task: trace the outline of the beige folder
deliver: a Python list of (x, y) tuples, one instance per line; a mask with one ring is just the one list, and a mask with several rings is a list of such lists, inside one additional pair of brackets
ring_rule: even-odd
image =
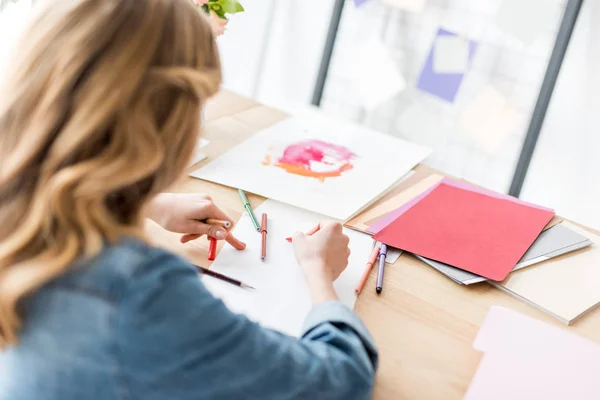
[(497, 287), (547, 313), (568, 325), (600, 303), (600, 237), (564, 220), (562, 224), (575, 231), (587, 237), (594, 242), (591, 246), (569, 254), (512, 273), (502, 282), (490, 282)]

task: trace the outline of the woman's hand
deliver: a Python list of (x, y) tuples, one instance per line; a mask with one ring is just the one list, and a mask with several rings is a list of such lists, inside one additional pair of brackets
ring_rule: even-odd
[(303, 233), (296, 233), (293, 237), (294, 252), (297, 260), (304, 272), (314, 304), (338, 299), (333, 288), (333, 283), (347, 267), (350, 250), (348, 246), (349, 238), (342, 231), (342, 225), (337, 222), (326, 221), (320, 223), (318, 231), (311, 235), (307, 235)]
[(246, 245), (237, 239), (226, 229), (220, 226), (204, 224), (202, 221), (210, 218), (227, 221), (233, 226), (234, 222), (222, 211), (215, 205), (210, 197), (206, 195), (194, 194), (179, 194), (165, 193), (157, 196), (150, 206), (149, 217), (160, 225), (165, 229), (172, 232), (184, 234), (181, 239), (182, 244), (205, 235), (221, 240), (225, 240), (238, 250), (244, 250)]

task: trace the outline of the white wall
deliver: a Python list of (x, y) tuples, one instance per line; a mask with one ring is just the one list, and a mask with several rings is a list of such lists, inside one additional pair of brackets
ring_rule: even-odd
[(232, 17), (226, 34), (219, 41), (223, 62), (226, 88), (257, 99), (268, 104), (283, 106), (306, 104), (310, 102), (332, 10), (333, 0), (247, 0), (243, 2), (246, 12)]
[(600, 25), (600, 3), (596, 1), (586, 1), (581, 12), (556, 88), (524, 188), (522, 195), (524, 199), (551, 206), (564, 216), (600, 229)]
[(15, 42), (20, 35), (23, 28), (27, 20), (31, 6), (31, 0), (21, 0), (17, 3), (7, 5), (0, 13), (0, 74), (8, 61), (10, 53), (14, 50), (14, 46)]

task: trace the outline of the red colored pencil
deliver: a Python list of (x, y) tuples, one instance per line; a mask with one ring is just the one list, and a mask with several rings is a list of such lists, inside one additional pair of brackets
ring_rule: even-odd
[(215, 238), (210, 237), (209, 240), (210, 241), (208, 255), (208, 260), (210, 261), (214, 261), (216, 257), (217, 245), (217, 239)]

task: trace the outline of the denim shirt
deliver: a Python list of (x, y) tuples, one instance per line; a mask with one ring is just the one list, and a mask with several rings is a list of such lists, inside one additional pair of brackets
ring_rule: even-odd
[(341, 303), (329, 302), (315, 306), (308, 315), (301, 338), (294, 338), (261, 327), (241, 315), (233, 314), (203, 286), (196, 270), (187, 262), (169, 253), (129, 238), (119, 244), (108, 247), (94, 259), (79, 262), (67, 273), (46, 286), (23, 303), (24, 321), (19, 344), (0, 352), (0, 400), (171, 399), (363, 399), (371, 397), (378, 357), (373, 340), (358, 317)]

